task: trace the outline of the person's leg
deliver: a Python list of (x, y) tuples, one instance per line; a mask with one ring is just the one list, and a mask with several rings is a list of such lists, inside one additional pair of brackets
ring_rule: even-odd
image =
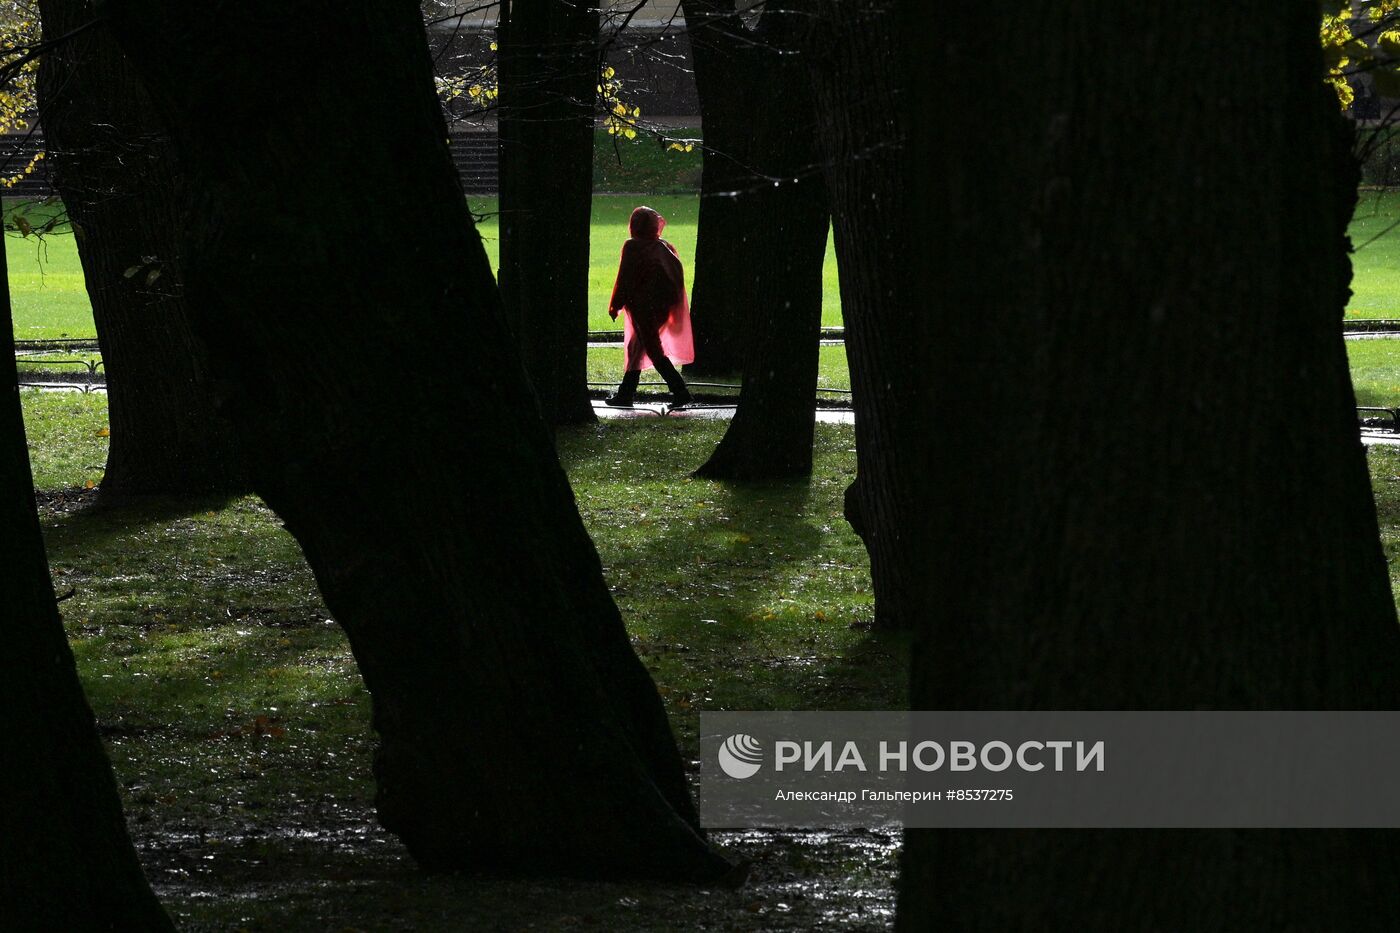
[(693, 402), (693, 397), (689, 391), (683, 378), (667, 357), (663, 355), (658, 357), (652, 357), (652, 361), (658, 373), (662, 376), (671, 392), (673, 403), (678, 405)]
[(642, 357), (649, 348), (645, 329), (637, 319), (633, 318), (633, 330), (625, 349), (625, 373), (640, 372)]
[(625, 348), (625, 370), (623, 379), (616, 392), (605, 400), (606, 404), (616, 407), (629, 407), (633, 405), (635, 394), (640, 378), (640, 362), (645, 349), (645, 341), (642, 335), (642, 329), (636, 326), (635, 319), (631, 338)]
[(641, 374), (639, 370), (629, 369), (625, 373), (622, 381), (617, 391), (605, 400), (606, 405), (616, 407), (630, 407), (634, 404), (635, 393)]
[(644, 335), (644, 348), (654, 367), (666, 383), (671, 393), (674, 404), (684, 404), (694, 400), (682, 377), (665, 354), (660, 339), (660, 327), (654, 329), (648, 328)]

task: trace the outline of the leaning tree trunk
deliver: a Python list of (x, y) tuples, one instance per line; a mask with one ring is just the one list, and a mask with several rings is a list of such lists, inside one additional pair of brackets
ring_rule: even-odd
[(827, 187), (821, 173), (813, 100), (805, 59), (794, 50), (798, 15), (774, 2), (764, 11), (750, 54), (759, 59), (753, 74), (763, 76), (747, 90), (754, 120), (751, 156), (755, 168), (770, 180), (744, 195), (750, 231), (749, 281), (741, 295), (749, 307), (738, 333), (745, 339), (743, 377), (737, 412), (718, 447), (695, 475), (716, 479), (761, 480), (810, 475), (811, 470), (815, 395), (818, 375), (822, 296), (822, 271), (830, 220)]
[[(989, 63), (985, 11), (966, 5), (944, 9), (936, 40), (910, 27), (918, 87), (938, 88), (909, 159), (920, 168), (918, 212), (928, 236), (911, 241), (914, 264), (943, 309), (917, 337), (930, 358), (922, 376), (931, 415), (906, 431), (937, 438), (923, 458), (930, 589), (916, 645), (912, 703), (922, 709), (1400, 709), (1400, 637), (1353, 407), (1340, 325), (1349, 279), (1345, 235), (1357, 178), (1335, 99), (1323, 86), (1316, 3), (1264, 0), (1200, 6), (1186, 19), (1175, 2), (1073, 6), (1040, 0), (1019, 5), (1017, 30), (1003, 34)], [(909, 832), (900, 905), (900, 928), (1238, 931), (1395, 929), (1400, 922), (1400, 841), (1392, 831), (957, 831)], [(1016, 119), (986, 120), (984, 100), (1018, 100)]]
[[(149, 99), (112, 37), (103, 30), (89, 30), (48, 51), (42, 58), (38, 88), (51, 177), (71, 219), (98, 335), (106, 377), (111, 437), (100, 497), (108, 502), (135, 495), (179, 495), (243, 491), (246, 486), (230, 427), (214, 415), (213, 388), (191, 329), (181, 279), (176, 181), (169, 141), (155, 122)], [(88, 0), (39, 0), (45, 38), (66, 35), (95, 16)]]
[(5, 600), (4, 650), (0, 654), (0, 677), (7, 698), (4, 764), (0, 769), (0, 929), (19, 930), (174, 930), (146, 882), (128, 835), (114, 778), (77, 676), (75, 665), (58, 613), (38, 521), (18, 392), (4, 254), (0, 249), (0, 301), (5, 323), (0, 340), (0, 382), (6, 397), (0, 407), (0, 590)]
[(755, 41), (735, 11), (735, 0), (681, 0), (690, 46), (704, 134), (700, 200), (691, 296), (692, 321), (695, 343), (695, 361), (684, 368), (687, 376), (737, 373), (743, 367), (744, 321), (754, 308), (751, 295), (755, 262), (768, 259), (770, 246), (759, 239), (758, 223), (763, 216), (751, 195), (767, 187), (754, 175), (751, 140), (760, 120), (751, 95), (765, 93), (755, 82), (763, 80), (757, 70)]
[(822, 160), (830, 189), (847, 358), (852, 384), (858, 472), (845, 497), (845, 517), (864, 542), (870, 559), (877, 629), (908, 627), (919, 612), (912, 581), (923, 578), (907, 522), (915, 484), (909, 451), (900, 446), (901, 426), (922, 418), (914, 399), (911, 339), (919, 317), (933, 312), (928, 304), (915, 302), (908, 288), (910, 231), (906, 209), (910, 163), (903, 146), (908, 124), (907, 78), (897, 56), (889, 53), (898, 43), (896, 0), (810, 0), (804, 5), (813, 26), (803, 39), (816, 99)]
[[(111, 19), (172, 129), (195, 197), (186, 231), (188, 288), (215, 372), (231, 386), (228, 411), (248, 448), (276, 452), (253, 465), (254, 487), (298, 538), (334, 618), (344, 627), (373, 701), (379, 816), (425, 867), (503, 872), (706, 879), (728, 868), (701, 837), (680, 759), (657, 691), (632, 649), (529, 386), (451, 160), (418, 6), (410, 0), (321, 0), (293, 5), (257, 0), (209, 12), (170, 0), (117, 0)], [(458, 367), (422, 368), (424, 344), (456, 347)], [(385, 221), (399, 217), (412, 206), (412, 230)]]
[(555, 425), (596, 421), (587, 388), (588, 292), (595, 98), (598, 73), (599, 9), (580, 0), (506, 0), (500, 6), (498, 131), (500, 143), (500, 292), (506, 315), (517, 333), (528, 371), (546, 419)]

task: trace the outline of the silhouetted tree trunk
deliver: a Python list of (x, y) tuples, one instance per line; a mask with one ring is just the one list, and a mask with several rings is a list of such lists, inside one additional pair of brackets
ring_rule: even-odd
[(922, 416), (914, 401), (911, 338), (919, 316), (935, 313), (938, 295), (927, 295), (917, 303), (908, 288), (911, 237), (930, 237), (935, 231), (909, 228), (907, 181), (911, 164), (903, 145), (908, 123), (907, 76), (892, 49), (898, 46), (897, 0), (809, 0), (803, 5), (811, 26), (804, 39), (815, 95), (823, 162), (830, 191), (847, 355), (855, 407), (858, 472), (844, 499), (847, 520), (864, 541), (870, 558), (877, 628), (890, 629), (910, 625), (919, 608), (911, 582), (924, 576), (907, 531), (913, 487), (917, 484), (908, 450), (900, 448), (901, 426)]
[(500, 173), (500, 290), (507, 317), (517, 332), (527, 368), (546, 419), (555, 425), (596, 421), (588, 394), (586, 370), (594, 119), (598, 65), (598, 8), (580, 0), (508, 0), (501, 4), (498, 38)]
[[(86, 31), (43, 55), (38, 86), (51, 177), (71, 219), (95, 320), (107, 383), (111, 434), (107, 465), (99, 493), (104, 501), (149, 494), (174, 495), (242, 491), (247, 486), (229, 426), (214, 415), (213, 393), (200, 349), (190, 329), (181, 279), (176, 181), (169, 141), (154, 120), (149, 99), (111, 36), (101, 29)], [(45, 39), (66, 34), (94, 18), (88, 0), (40, 0)]]
[[(700, 835), (679, 756), (654, 685), (634, 653), (538, 411), (452, 164), (417, 3), (328, 0), (292, 5), (257, 0), (209, 12), (170, 0), (128, 0), (114, 10), (114, 25), (171, 127), (196, 200), (186, 231), (188, 288), (215, 372), (233, 387), (227, 408), (247, 447), (270, 452), (253, 466), (254, 488), (297, 536), (334, 618), (344, 627), (373, 701), (379, 817), (427, 868), (698, 880), (729, 868)], [(459, 367), (422, 368), (422, 347), (430, 341), (458, 350)], [(412, 235), (396, 222), (411, 205)]]
[(11, 930), (168, 930), (174, 929), (147, 885), (128, 835), (115, 782), (81, 686), (58, 612), (39, 526), (17, 386), (11, 311), (4, 253), (0, 249), (0, 306), (4, 323), (0, 344), (0, 383), (6, 390), (0, 409), (0, 593), (4, 594), (4, 650), (0, 654), (0, 678), (7, 697), (4, 763), (0, 770), (0, 928)]
[(762, 120), (757, 104), (765, 97), (754, 38), (735, 11), (735, 0), (682, 0), (703, 126), (703, 154), (700, 203), (690, 304), (697, 359), (685, 367), (686, 375), (734, 374), (743, 367), (744, 321), (753, 310), (751, 291), (755, 265), (770, 256), (770, 245), (760, 240), (760, 209), (750, 196), (769, 186), (755, 176), (752, 164), (752, 137)]
[(796, 41), (806, 19), (774, 2), (766, 8), (751, 41), (758, 79), (748, 90), (746, 100), (753, 111), (750, 154), (754, 167), (769, 180), (744, 195), (748, 234), (747, 283), (741, 294), (747, 308), (737, 332), (743, 339), (744, 377), (737, 412), (717, 449), (695, 475), (711, 478), (754, 480), (800, 476), (810, 474), (822, 304), (822, 270), (830, 221), (827, 187), (821, 172), (811, 85), (803, 55), (796, 51)]
[[(1001, 37), (989, 62), (985, 10), (946, 7), (936, 33), (906, 27), (931, 112), (915, 122), (921, 235), (910, 240), (924, 293), (956, 312), (931, 314), (917, 339), (929, 358), (921, 379), (930, 415), (907, 425), (907, 449), (932, 436), (923, 458), (930, 587), (916, 645), (911, 703), (922, 709), (1400, 709), (1400, 638), (1355, 418), (1340, 325), (1350, 277), (1345, 236), (1357, 179), (1335, 97), (1321, 82), (1317, 4), (1252, 0), (1193, 9), (1158, 1), (1125, 6), (1035, 2), (1018, 6), (1018, 28)], [(917, 831), (907, 834), (899, 921), (901, 929), (1012, 930), (1384, 930), (1400, 925), (1400, 842), (1392, 831)], [(983, 101), (1015, 98), (1017, 118), (987, 120)]]

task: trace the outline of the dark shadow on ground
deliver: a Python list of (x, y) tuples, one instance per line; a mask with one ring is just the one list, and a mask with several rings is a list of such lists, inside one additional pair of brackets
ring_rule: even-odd
[[(374, 819), (368, 700), (339, 627), (329, 620), (295, 542), (257, 500), (151, 503), (123, 510), (88, 509), (77, 492), (44, 512), (56, 582), (78, 592), (62, 609), (147, 871), (181, 928), (193, 930), (569, 930), (884, 930), (893, 916), (896, 837), (879, 833), (722, 833), (717, 842), (754, 863), (749, 885), (734, 891), (639, 883), (593, 884), (424, 875)], [(701, 708), (876, 708), (904, 677), (893, 650), (859, 628), (864, 604), (846, 597), (864, 574), (836, 505), (846, 474), (836, 469), (810, 483), (752, 489), (685, 480), (687, 466), (724, 428), (677, 425), (610, 434), (573, 464), (582, 507), (615, 587), (640, 591), (618, 596), (644, 659), (656, 677), (689, 757), (694, 755), (692, 720)], [(830, 618), (814, 618), (816, 605), (828, 606)]]
[(221, 511), (242, 496), (219, 494), (184, 497), (143, 496), (126, 498), (117, 503), (107, 503), (101, 499), (100, 490), (71, 487), (65, 489), (36, 491), (36, 500), (45, 518), (45, 539), (49, 548), (70, 547), (79, 542), (92, 547), (103, 547), (113, 539), (143, 526), (204, 513)]

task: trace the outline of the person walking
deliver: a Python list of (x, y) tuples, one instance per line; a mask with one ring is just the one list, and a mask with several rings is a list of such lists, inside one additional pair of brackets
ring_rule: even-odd
[(625, 311), (624, 334), (626, 361), (624, 376), (616, 392), (607, 398), (606, 404), (616, 407), (632, 407), (642, 371), (653, 367), (663, 377), (671, 393), (673, 406), (683, 405), (694, 400), (675, 365), (694, 362), (694, 350), (683, 267), (674, 246), (660, 236), (667, 221), (651, 207), (639, 206), (632, 212), (629, 223), (630, 238), (623, 245), (618, 273), (609, 304), (609, 315), (615, 321), (620, 311)]

